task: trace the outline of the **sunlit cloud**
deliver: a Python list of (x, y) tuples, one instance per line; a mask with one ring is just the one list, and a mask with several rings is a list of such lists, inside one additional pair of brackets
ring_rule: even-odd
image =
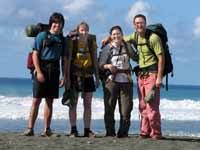
[(89, 9), (89, 8), (94, 2), (94, 0), (69, 0), (65, 2), (64, 10), (66, 10), (73, 14), (76, 14), (81, 12), (87, 9)]
[(127, 16), (126, 17), (126, 21), (130, 24), (132, 24), (133, 17), (138, 14), (142, 14), (146, 16), (148, 21), (149, 17), (149, 15), (152, 10), (152, 7), (149, 3), (142, 0), (139, 0), (135, 2), (130, 9)]
[(200, 16), (199, 16), (195, 19), (194, 24), (194, 28), (193, 33), (196, 38), (200, 38)]

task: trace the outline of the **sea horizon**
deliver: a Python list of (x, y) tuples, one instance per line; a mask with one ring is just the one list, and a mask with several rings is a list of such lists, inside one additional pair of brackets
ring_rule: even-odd
[[(31, 74), (30, 77), (0, 77), (0, 79), (18, 79), (27, 80), (31, 80)], [(181, 84), (177, 83), (179, 84), (169, 83), (168, 82), (169, 86), (189, 86), (200, 87), (200, 85), (192, 84)], [(163, 81), (165, 80), (165, 76), (164, 79)], [(162, 82), (164, 83), (166, 82), (164, 82)], [(134, 84), (136, 84), (135, 82)], [(165, 85), (166, 84), (164, 84), (164, 85)]]

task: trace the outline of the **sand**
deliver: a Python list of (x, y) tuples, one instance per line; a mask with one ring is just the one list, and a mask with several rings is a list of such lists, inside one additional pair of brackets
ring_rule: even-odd
[(63, 134), (58, 137), (53, 136), (51, 137), (41, 137), (37, 135), (30, 137), (23, 136), (18, 133), (12, 133), (9, 132), (5, 133), (0, 133), (0, 150), (80, 150), (94, 150), (92, 149), (99, 150), (200, 150), (200, 138), (190, 137), (177, 137), (165, 136), (165, 139), (159, 140), (146, 139), (142, 139), (137, 135), (131, 135), (127, 138), (105, 137), (102, 135), (97, 135), (95, 139), (91, 139), (83, 137), (71, 138)]

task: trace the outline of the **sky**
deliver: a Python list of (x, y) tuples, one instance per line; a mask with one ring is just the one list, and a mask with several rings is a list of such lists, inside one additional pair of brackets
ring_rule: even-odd
[(125, 35), (131, 34), (135, 30), (131, 21), (136, 14), (141, 13), (147, 16), (147, 24), (162, 23), (166, 28), (168, 33), (170, 52), (171, 52), (174, 66), (174, 77), (169, 79), (169, 84), (200, 85), (200, 80), (197, 79), (200, 77), (200, 43), (200, 13), (199, 8), (200, 4), (200, 0), (121, 0), (36, 0), (32, 1), (22, 0), (0, 0), (1, 3), (0, 8), (0, 54), (0, 77), (18, 78), (31, 78), (29, 71), (26, 68), (26, 61), (28, 52), (31, 51), (31, 46), (34, 39), (26, 37), (24, 31), (26, 26), (32, 24), (36, 24), (39, 22), (48, 23), (50, 15), (54, 12), (61, 12), (65, 18), (65, 24), (64, 33), (65, 35), (71, 30), (75, 28), (80, 21), (85, 21), (89, 23), (90, 27), (90, 32), (97, 35), (97, 41), (100, 48), (100, 40), (109, 34), (109, 29), (114, 25), (121, 25)]

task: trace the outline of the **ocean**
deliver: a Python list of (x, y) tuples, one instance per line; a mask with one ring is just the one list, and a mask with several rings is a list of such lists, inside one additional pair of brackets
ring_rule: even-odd
[[(160, 109), (162, 121), (162, 129), (163, 135), (190, 136), (200, 137), (200, 86), (184, 85), (169, 85), (169, 90), (167, 91), (162, 87), (161, 94), (161, 100)], [(32, 83), (31, 79), (13, 78), (0, 78), (0, 132), (21, 132), (27, 127), (29, 114), (30, 109), (32, 100)], [(52, 124), (52, 128), (55, 132), (68, 133), (70, 129), (69, 119), (68, 114), (68, 107), (61, 104), (61, 98), (63, 91), (63, 87), (60, 90), (60, 98), (54, 101), (54, 108)], [(103, 119), (104, 115), (104, 111), (103, 96), (102, 87), (99, 87), (97, 91), (94, 94), (92, 105), (92, 130), (96, 133), (100, 133), (104, 134), (105, 132)], [(131, 124), (130, 133), (135, 134), (139, 134), (140, 120), (140, 115), (138, 109), (138, 101), (136, 85), (134, 85), (134, 96), (133, 100), (134, 104), (133, 110), (131, 114)], [(79, 98), (78, 109), (77, 107), (78, 126), (79, 132), (82, 133), (83, 131), (83, 102), (81, 98)], [(36, 121), (35, 130), (37, 132), (41, 132), (43, 127), (43, 109), (44, 103), (42, 102), (39, 113), (37, 123)], [(116, 123), (116, 129), (118, 128), (120, 115), (119, 114), (118, 107), (116, 107), (115, 115)]]

